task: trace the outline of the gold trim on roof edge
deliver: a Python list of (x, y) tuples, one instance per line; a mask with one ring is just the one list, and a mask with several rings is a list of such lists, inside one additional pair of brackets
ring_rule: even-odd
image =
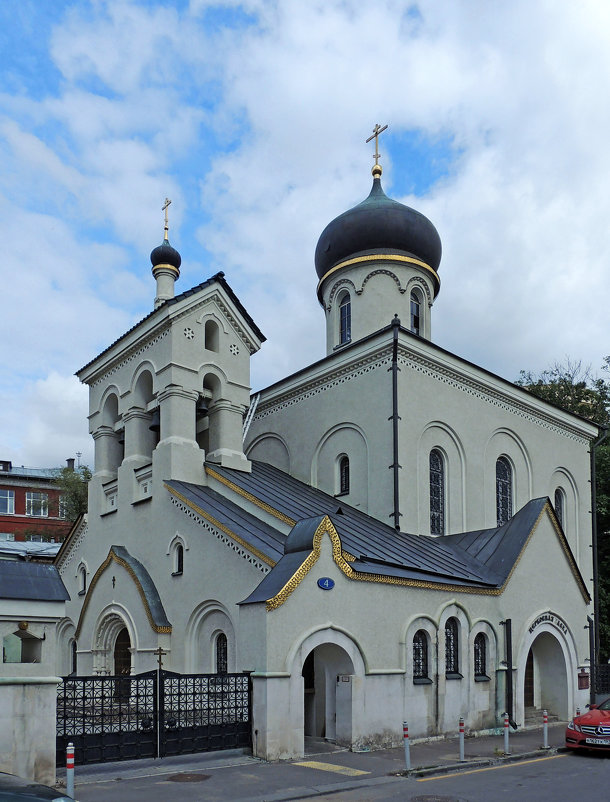
[(352, 258), (339, 263), (326, 272), (323, 277), (319, 280), (316, 291), (319, 298), (321, 285), (334, 273), (341, 269), (355, 264), (383, 260), (409, 263), (423, 268), (431, 273), (436, 283), (436, 287), (435, 298), (438, 294), (440, 286), (440, 279), (437, 273), (431, 266), (419, 259), (395, 254), (379, 253), (377, 254), (370, 254)]
[(112, 562), (115, 562), (124, 568), (129, 574), (137, 589), (144, 607), (151, 628), (157, 633), (172, 633), (172, 626), (157, 626), (154, 622), (150, 608), (142, 587), (135, 573), (129, 564), (115, 553), (111, 548), (104, 562), (100, 565), (91, 581), (80, 613), (78, 622), (74, 638), (78, 639), (85, 614), (87, 609), (93, 592), (99, 580), (106, 569)]
[(227, 479), (206, 464), (205, 469), (206, 474), (212, 477), (255, 505), (288, 525), (292, 527), (296, 524), (296, 520), (290, 518), (284, 514), (262, 501), (252, 494), (242, 489), (238, 485)]
[(244, 548), (266, 564), (272, 567), (276, 566), (276, 562), (250, 544), (197, 505), (192, 502), (180, 493), (174, 489), (165, 484), (165, 488), (174, 496), (191, 509)]
[(292, 577), (277, 594), (266, 602), (267, 612), (276, 609), (284, 603), (316, 563), (320, 554), (320, 546), (322, 535), (327, 532), (331, 538), (333, 549), (333, 558), (340, 570), (350, 579), (366, 582), (374, 582), (399, 586), (448, 591), (473, 595), (498, 596), (504, 592), (544, 513), (548, 514), (570, 566), (571, 570), (585, 601), (590, 603), (590, 597), (584, 584), (578, 568), (571, 554), (566, 540), (557, 524), (551, 505), (547, 501), (543, 507), (530, 532), (508, 576), (502, 586), (493, 588), (475, 587), (411, 579), (403, 579), (377, 574), (363, 574), (356, 571), (346, 561), (346, 553), (342, 552), (340, 538), (328, 516), (324, 516), (314, 535), (312, 551)]

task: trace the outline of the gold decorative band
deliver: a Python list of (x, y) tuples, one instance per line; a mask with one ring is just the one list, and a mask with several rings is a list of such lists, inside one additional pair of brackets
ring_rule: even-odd
[(351, 265), (374, 261), (393, 261), (413, 264), (426, 270), (432, 274), (437, 288), (436, 295), (440, 286), (440, 279), (435, 270), (426, 263), (414, 257), (409, 257), (397, 254), (378, 253), (359, 256), (339, 263), (329, 270), (320, 280), (317, 289), (318, 298), (320, 295), (320, 290), (323, 283), (330, 276), (337, 271)]

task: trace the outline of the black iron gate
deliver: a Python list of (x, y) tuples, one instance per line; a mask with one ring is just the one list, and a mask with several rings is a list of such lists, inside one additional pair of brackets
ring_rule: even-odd
[(251, 682), (248, 674), (196, 674), (184, 675), (162, 670), (155, 670), (134, 676), (67, 677), (59, 685), (57, 703), (57, 765), (64, 764), (66, 747), (71, 741), (75, 747), (75, 762), (79, 764), (156, 757), (235, 748), (251, 748)]

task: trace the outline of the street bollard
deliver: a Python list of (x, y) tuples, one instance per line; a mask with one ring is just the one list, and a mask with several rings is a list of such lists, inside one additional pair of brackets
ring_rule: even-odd
[(509, 713), (504, 713), (504, 755), (510, 755), (509, 742)]
[(580, 707), (577, 707), (576, 710), (576, 717), (580, 716), (581, 714)]
[(405, 758), (406, 770), (409, 771), (411, 770), (410, 747), (409, 743), (408, 726), (406, 720), (403, 724), (403, 735)]
[(543, 712), (543, 749), (549, 749), (548, 736), (548, 713), (546, 709)]
[(460, 716), (459, 723), (459, 762), (465, 762), (464, 749), (464, 718)]
[(71, 741), (66, 748), (66, 784), (67, 796), (74, 798), (74, 746)]

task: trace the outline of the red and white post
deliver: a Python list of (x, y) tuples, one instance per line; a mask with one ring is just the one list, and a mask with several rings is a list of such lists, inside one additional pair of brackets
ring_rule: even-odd
[(464, 747), (464, 718), (460, 716), (459, 721), (459, 762), (465, 762)]
[(505, 712), (504, 715), (504, 755), (510, 755), (509, 740), (509, 728), (510, 724), (509, 719), (509, 714)]
[(549, 749), (548, 736), (548, 712), (545, 708), (543, 711), (543, 749)]
[(74, 798), (74, 746), (71, 741), (66, 748), (66, 784), (67, 796)]
[(403, 723), (403, 737), (405, 757), (406, 770), (409, 771), (411, 770), (410, 747), (409, 742), (408, 725), (405, 720)]

